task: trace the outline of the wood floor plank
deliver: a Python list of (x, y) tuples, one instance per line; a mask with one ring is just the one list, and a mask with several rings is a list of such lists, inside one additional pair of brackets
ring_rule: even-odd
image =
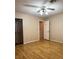
[(17, 45), (15, 48), (15, 58), (18, 59), (63, 59), (63, 44), (61, 43), (54, 42), (45, 40), (43, 41), (34, 42), (22, 45)]

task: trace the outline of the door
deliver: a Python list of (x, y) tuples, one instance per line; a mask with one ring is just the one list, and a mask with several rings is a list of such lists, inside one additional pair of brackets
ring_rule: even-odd
[(22, 19), (15, 18), (15, 45), (19, 44), (23, 44), (23, 28), (22, 23)]
[(43, 40), (44, 38), (44, 21), (39, 21), (39, 25), (40, 29), (39, 27), (40, 33), (40, 40)]
[(45, 21), (44, 22), (44, 39), (49, 40), (49, 20)]

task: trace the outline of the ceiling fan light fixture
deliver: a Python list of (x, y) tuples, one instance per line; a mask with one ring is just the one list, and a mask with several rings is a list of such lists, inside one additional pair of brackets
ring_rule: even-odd
[(45, 12), (46, 15), (48, 15), (48, 12)]
[(43, 14), (48, 15), (48, 13), (45, 9), (45, 12), (44, 10), (40, 10), (39, 14), (42, 16)]
[(43, 15), (43, 11), (41, 9), (40, 14)]

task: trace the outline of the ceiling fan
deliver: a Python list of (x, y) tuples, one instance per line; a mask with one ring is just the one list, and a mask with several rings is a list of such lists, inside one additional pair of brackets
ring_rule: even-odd
[[(37, 12), (41, 14), (42, 16), (43, 13), (48, 14), (46, 10), (52, 10), (52, 11), (56, 9), (52, 8), (46, 8), (46, 6), (40, 6), (42, 7), (39, 6), (27, 4), (24, 4), (24, 6), (36, 8), (40, 8)], [(56, 2), (56, 0), (50, 0), (49, 2), (51, 3)], [(47, 3), (47, 2), (49, 1), (45, 0), (43, 4), (43, 5)]]

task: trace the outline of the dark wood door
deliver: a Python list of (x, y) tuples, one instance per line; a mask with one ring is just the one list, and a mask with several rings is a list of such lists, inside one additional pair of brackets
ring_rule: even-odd
[(15, 19), (15, 42), (16, 46), (18, 44), (23, 44), (23, 30), (22, 19), (16, 18)]

